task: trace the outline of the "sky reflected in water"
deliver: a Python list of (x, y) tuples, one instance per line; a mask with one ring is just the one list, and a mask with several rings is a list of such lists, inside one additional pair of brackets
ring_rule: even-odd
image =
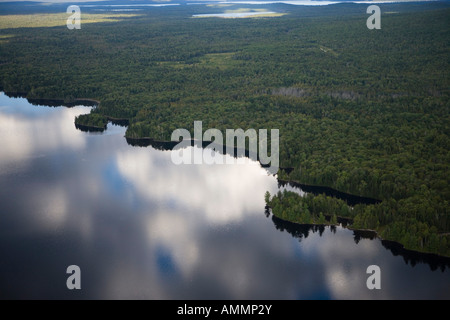
[[(264, 214), (264, 192), (278, 190), (277, 180), (254, 162), (243, 165), (173, 165), (169, 152), (129, 146), (124, 138), (125, 128), (112, 125), (102, 134), (85, 133), (75, 129), (74, 116), (91, 111), (88, 107), (58, 108), (31, 105), (24, 99), (11, 99), (2, 94), (0, 98), (0, 197), (0, 298), (24, 298), (165, 299), (333, 299), (450, 298), (450, 269), (432, 271), (429, 265), (422, 263), (412, 266), (383, 246), (380, 240), (361, 239), (357, 245), (352, 231), (342, 228), (308, 231), (300, 240)], [(73, 264), (81, 267), (82, 290), (70, 292), (66, 287), (66, 267)], [(372, 292), (366, 288), (367, 266), (378, 264), (382, 271), (382, 290)]]

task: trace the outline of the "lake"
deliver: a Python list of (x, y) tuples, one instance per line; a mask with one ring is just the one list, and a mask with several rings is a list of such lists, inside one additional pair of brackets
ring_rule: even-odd
[[(11, 98), (1, 93), (0, 98), (0, 254), (0, 298), (7, 299), (416, 299), (450, 299), (450, 273), (448, 260), (407, 252), (392, 244), (340, 227), (300, 226), (278, 220), (265, 212), (264, 195), (266, 191), (275, 192), (279, 189), (278, 181), (257, 163), (249, 161), (244, 165), (176, 165), (171, 162), (171, 152), (129, 145), (124, 137), (126, 128), (110, 124), (104, 133), (87, 133), (75, 129), (74, 118), (78, 115), (90, 112), (90, 107), (76, 106), (72, 108), (37, 106), (22, 98)], [(66, 268), (75, 264), (81, 268), (81, 290), (68, 290)], [(366, 269), (371, 265), (379, 265), (381, 272), (381, 290), (368, 290)]]
[(194, 14), (193, 17), (196, 18), (209, 18), (213, 17), (220, 18), (245, 18), (263, 16), (268, 16), (275, 15), (278, 13), (271, 11), (262, 11), (256, 12), (249, 11), (245, 12), (233, 12), (227, 13), (207, 14)]

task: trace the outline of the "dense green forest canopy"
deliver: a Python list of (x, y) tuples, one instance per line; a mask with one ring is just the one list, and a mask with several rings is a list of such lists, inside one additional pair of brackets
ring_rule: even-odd
[(203, 129), (280, 129), (280, 165), (294, 169), (289, 174), (280, 170), (279, 178), (314, 185), (328, 186), (343, 192), (383, 200), (380, 204), (352, 208), (319, 196), (320, 207), (314, 206), (314, 198), (283, 194), (267, 198), (275, 214), (296, 222), (313, 222), (336, 221), (336, 215), (353, 218), (355, 227), (376, 229), (383, 237), (398, 241), (411, 249), (450, 255), (449, 167), (450, 163), (449, 89), (450, 85), (450, 6), (446, 3), (382, 4), (382, 30), (370, 30), (366, 27), (367, 5), (343, 4), (321, 7), (279, 5), (263, 6), (268, 10), (287, 14), (282, 17), (245, 19), (192, 18), (193, 14), (239, 10), (243, 5), (224, 8), (191, 5), (143, 10), (135, 17), (123, 17), (121, 21), (86, 24), (79, 30), (68, 30), (64, 23), (59, 27), (12, 28), (0, 30), (0, 87), (7, 92), (21, 93), (30, 98), (58, 98), (69, 102), (81, 97), (102, 101), (92, 115), (78, 118), (77, 124), (103, 126), (107, 118), (130, 119), (126, 135), (130, 138), (148, 137), (158, 140), (170, 140), (171, 134), (177, 127), (192, 130), (194, 121), (203, 121)]

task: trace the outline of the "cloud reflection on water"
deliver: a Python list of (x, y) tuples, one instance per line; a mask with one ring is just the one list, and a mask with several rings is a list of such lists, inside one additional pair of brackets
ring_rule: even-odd
[[(75, 293), (69, 292), (60, 284), (65, 282), (65, 268), (70, 264), (79, 264), (83, 272), (83, 291), (76, 297), (104, 299), (144, 298), (149, 299), (294, 299), (327, 298), (343, 299), (390, 298), (450, 298), (448, 290), (449, 272), (431, 272), (426, 265), (418, 264), (413, 268), (382, 247), (379, 240), (362, 240), (356, 245), (351, 231), (339, 228), (334, 233), (325, 227), (322, 234), (310, 231), (300, 240), (282, 229), (277, 230), (272, 221), (264, 216), (264, 192), (277, 190), (277, 180), (258, 165), (188, 165), (176, 166), (171, 163), (170, 152), (128, 146), (123, 136), (125, 129), (110, 125), (105, 134), (97, 135), (76, 131), (73, 124), (74, 115), (89, 109), (54, 108), (14, 106), (15, 100), (7, 107), (0, 107), (0, 139), (6, 146), (0, 157), (0, 211), (2, 215), (0, 250), (4, 259), (0, 267), (0, 297), (43, 298), (73, 298)], [(382, 291), (370, 291), (365, 287), (366, 269), (369, 264), (378, 264), (382, 270)], [(8, 100), (1, 96), (0, 105), (8, 104)], [(13, 149), (25, 141), (24, 146)]]
[(4, 105), (10, 100), (16, 100), (15, 103), (20, 105), (21, 103), (28, 104), (25, 99), (12, 99), (2, 95), (0, 99), (0, 144), (2, 147), (2, 154), (0, 158), (0, 165), (4, 165), (17, 161), (29, 161), (31, 157), (35, 157), (41, 154), (62, 148), (69, 148), (73, 150), (79, 150), (85, 147), (85, 138), (79, 133), (74, 134), (73, 125), (75, 117), (81, 114), (88, 113), (91, 108), (81, 107), (76, 107), (69, 109), (54, 109), (52, 108), (42, 112), (43, 107), (33, 106), (28, 106), (25, 114), (20, 114), (14, 104)]

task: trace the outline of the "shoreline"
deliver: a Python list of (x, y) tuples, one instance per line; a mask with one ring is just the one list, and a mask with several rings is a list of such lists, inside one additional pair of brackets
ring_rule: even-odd
[(28, 97), (26, 92), (7, 92), (0, 88), (0, 90), (7, 96), (11, 98), (22, 98), (27, 99), (28, 102), (33, 105), (44, 106), (59, 107), (57, 106), (72, 107), (79, 105), (82, 105), (88, 107), (99, 107), (101, 103), (99, 100), (91, 98), (75, 98), (67, 103), (64, 98), (38, 98)]
[[(293, 187), (298, 188), (305, 192), (314, 193), (312, 194), (319, 193), (317, 194), (323, 193), (339, 199), (345, 200), (348, 204), (352, 206), (358, 204), (366, 204), (368, 205), (381, 203), (383, 201), (378, 199), (362, 196), (356, 195), (338, 190), (328, 186), (321, 186), (304, 184), (295, 180), (277, 179), (282, 184), (287, 184)], [(323, 192), (314, 192), (313, 189), (319, 190), (320, 188)], [(280, 167), (280, 171), (284, 169)]]
[[(0, 92), (3, 92), (6, 96), (16, 98), (25, 98), (29, 103), (33, 104), (33, 101), (41, 101), (57, 103), (59, 104), (56, 106), (74, 107), (77, 103), (86, 102), (94, 107), (100, 107), (101, 101), (91, 98), (76, 98), (71, 102), (67, 103), (62, 99), (28, 98), (26, 93), (18, 92), (5, 92), (0, 85)], [(374, 233), (375, 237), (383, 241), (395, 244), (408, 252), (438, 257), (442, 259), (450, 259), (450, 256), (446, 256), (440, 254), (423, 251), (407, 249), (403, 244), (397, 241), (382, 238), (377, 230), (365, 229), (357, 229), (346, 226), (341, 227), (357, 232), (370, 232)], [(376, 202), (372, 204), (375, 204), (382, 202), (381, 200), (354, 195), (339, 191), (330, 187), (306, 185), (294, 180), (276, 179), (280, 182), (313, 188), (321, 188), (331, 190), (339, 194), (343, 194), (351, 197), (363, 199)], [(162, 145), (171, 144), (176, 145), (180, 142), (166, 141), (160, 141), (147, 137), (137, 138), (133, 138), (125, 136), (128, 144), (129, 139), (137, 144), (135, 145), (129, 143), (130, 145), (135, 146), (139, 143), (149, 143), (146, 145), (139, 145), (143, 147), (147, 147), (153, 143)], [(75, 127), (80, 130), (86, 132), (102, 132), (107, 129), (107, 125), (103, 127), (88, 126), (75, 123)], [(125, 126), (129, 126), (129, 119), (123, 119), (106, 116), (104, 117), (109, 121), (126, 122)], [(335, 226), (331, 224), (303, 224), (276, 217), (283, 221), (299, 225)], [(203, 147), (211, 145), (212, 141), (203, 141), (202, 146)], [(279, 167), (279, 170), (287, 169), (290, 173), (294, 168), (289, 167), (287, 168)], [(244, 153), (247, 158), (249, 153), (246, 148)], [(352, 220), (348, 218), (338, 217), (338, 219), (344, 219), (350, 221)], [(269, 166), (264, 166), (258, 159), (256, 159), (263, 168)], [(192, 145), (196, 140), (191, 140)], [(225, 150), (225, 146), (222, 145), (223, 149), (221, 150)], [(221, 154), (226, 154), (226, 150), (225, 152), (221, 152)], [(234, 151), (236, 155), (237, 147)], [(168, 149), (159, 149), (163, 151)]]
[[(380, 236), (378, 231), (370, 229), (361, 229), (353, 228), (350, 226), (344, 226), (341, 222), (337, 225), (332, 224), (328, 223), (324, 224), (310, 223), (308, 224), (291, 221), (281, 218), (275, 215), (271, 211), (271, 215), (282, 221), (294, 224), (300, 226), (332, 226), (336, 227), (338, 226), (344, 229), (350, 230), (359, 233), (372, 233), (373, 237), (378, 239), (382, 242), (390, 244), (407, 253), (415, 255), (421, 255), (425, 256), (429, 258), (435, 258), (448, 260), (449, 265), (450, 263), (450, 256), (447, 256), (435, 253), (432, 253), (425, 251), (414, 250), (406, 248), (403, 244), (397, 241), (388, 239), (384, 239)], [(337, 217), (339, 221), (339, 219), (345, 219), (351, 221), (351, 219), (347, 218)]]
[[(0, 87), (0, 91), (4, 93), (7, 97), (18, 98), (22, 98), (26, 99), (30, 104), (38, 106), (63, 107), (71, 108), (75, 106), (81, 105), (87, 107), (100, 108), (101, 101), (96, 99), (90, 98), (74, 98), (73, 101), (67, 102), (62, 98), (31, 98), (27, 97), (27, 93), (21, 92), (4, 92)], [(108, 126), (102, 127), (85, 125), (75, 123), (76, 128), (82, 131), (87, 132), (102, 132), (106, 130)], [(105, 116), (106, 119), (116, 125), (123, 126), (129, 126), (129, 119), (125, 118), (117, 118), (109, 116)]]
[[(181, 141), (172, 141), (156, 140), (152, 138), (148, 137), (142, 137), (138, 138), (132, 137), (128, 137), (125, 135), (128, 144), (134, 146), (145, 147), (150, 146), (154, 148), (159, 150), (170, 151), (174, 149)], [(251, 158), (249, 150), (240, 148), (234, 147), (233, 154), (227, 153), (226, 145), (216, 143), (213, 141), (206, 141), (202, 140), (202, 148), (205, 149), (209, 148), (213, 149), (222, 155), (228, 155), (238, 159), (238, 154), (242, 154), (249, 159), (258, 162), (262, 168), (270, 168), (270, 165), (265, 165), (260, 162), (257, 154), (256, 158)], [(198, 140), (191, 139), (189, 140), (181, 140), (184, 141), (188, 141), (193, 148)]]
[(83, 132), (104, 132), (106, 129), (107, 125), (106, 125), (103, 127), (93, 126), (89, 126), (75, 123), (75, 128)]

